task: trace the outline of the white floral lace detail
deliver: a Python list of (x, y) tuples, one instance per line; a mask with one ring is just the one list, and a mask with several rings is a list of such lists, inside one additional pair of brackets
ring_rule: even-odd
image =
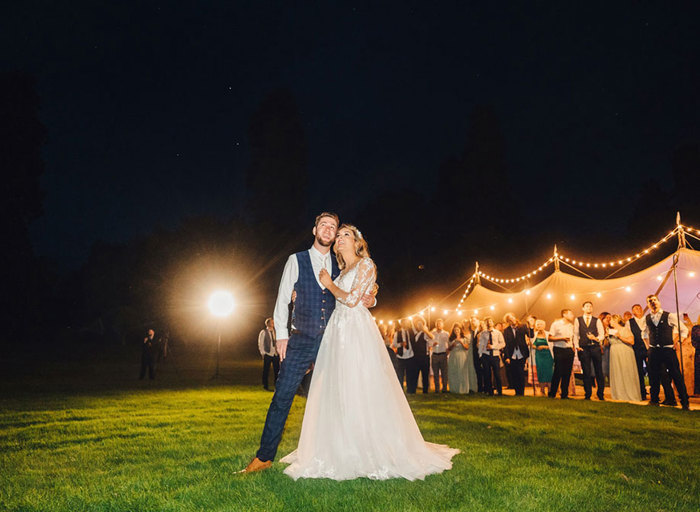
[(351, 308), (357, 306), (365, 294), (373, 285), (376, 279), (376, 267), (370, 257), (364, 257), (354, 267), (342, 273), (336, 278), (335, 283), (340, 289), (349, 293), (345, 299), (337, 298), (337, 303)]

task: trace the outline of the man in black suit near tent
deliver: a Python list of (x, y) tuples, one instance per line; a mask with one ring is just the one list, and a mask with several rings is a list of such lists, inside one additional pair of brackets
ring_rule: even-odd
[(506, 325), (503, 332), (505, 342), (504, 359), (506, 367), (507, 376), (510, 386), (515, 390), (515, 394), (520, 396), (524, 395), (525, 381), (525, 363), (529, 355), (529, 350), (527, 342), (528, 328), (520, 324), (514, 314), (509, 312), (504, 317), (504, 322)]
[(658, 405), (661, 376), (664, 364), (677, 389), (683, 410), (689, 410), (689, 399), (674, 346), (674, 342), (677, 342), (687, 336), (687, 327), (678, 319), (676, 314), (662, 310), (659, 298), (655, 295), (648, 295), (647, 300), (650, 310), (646, 317), (649, 346), (648, 362), (650, 385), (650, 405)]

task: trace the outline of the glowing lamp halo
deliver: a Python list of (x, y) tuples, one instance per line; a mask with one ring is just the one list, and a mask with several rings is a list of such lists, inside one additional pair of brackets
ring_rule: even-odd
[(223, 290), (217, 290), (210, 295), (208, 302), (208, 307), (212, 315), (219, 317), (227, 317), (232, 313), (235, 307), (235, 302), (233, 296), (230, 292)]

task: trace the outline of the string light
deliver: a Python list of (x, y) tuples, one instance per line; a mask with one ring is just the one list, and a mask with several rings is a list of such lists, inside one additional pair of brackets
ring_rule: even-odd
[(513, 284), (527, 279), (542, 271), (550, 264), (555, 260), (555, 256), (552, 256), (546, 261), (541, 265), (535, 269), (527, 273), (520, 276), (507, 278), (503, 278), (489, 275), (479, 271), (478, 274), (485, 279), (492, 282), (502, 284)]
[(475, 272), (470, 278), (467, 284), (467, 286), (457, 306), (457, 309), (461, 307), (472, 287), (476, 282), (477, 272)]
[(659, 248), (660, 245), (668, 241), (677, 233), (679, 229), (683, 229), (683, 226), (678, 226), (671, 231), (657, 242), (631, 256), (604, 262), (587, 262), (570, 258), (558, 252), (558, 259), (575, 266), (590, 268), (601, 268), (613, 267), (617, 265), (622, 265), (627, 262), (628, 263), (640, 258), (645, 255)]
[[(578, 259), (574, 259), (562, 254), (555, 248), (554, 254), (539, 266), (522, 275), (513, 277), (501, 277), (488, 274), (478, 270), (471, 276), (455, 310), (444, 309), (442, 313), (446, 316), (452, 311), (462, 316), (466, 298), (478, 282), (479, 278), (483, 278), (493, 283), (510, 285), (528, 280), (547, 269), (552, 262), (563, 261), (574, 266), (598, 269), (599, 268), (612, 268), (630, 263), (656, 250), (675, 235), (683, 232), (700, 234), (700, 230), (679, 224), (662, 238), (655, 243), (637, 252), (633, 255), (607, 261), (585, 261)], [(428, 312), (434, 312), (438, 309), (434, 306), (427, 306), (419, 312), (403, 318), (412, 321), (414, 316)], [(633, 290), (630, 286), (616, 288), (619, 290), (623, 289), (628, 293)], [(601, 292), (589, 292), (599, 298), (603, 297)], [(507, 297), (507, 304), (514, 304), (513, 297)], [(545, 299), (552, 300), (554, 295), (548, 292)], [(690, 271), (686, 274), (691, 278), (695, 277), (695, 272)], [(568, 297), (572, 300), (576, 300), (576, 294), (571, 293)], [(491, 311), (495, 311), (496, 304), (487, 306)], [(657, 275), (656, 280), (663, 281), (663, 275)], [(526, 295), (531, 295), (531, 289), (524, 289)], [(473, 314), (478, 316), (479, 308), (474, 308)], [(386, 322), (389, 326), (394, 324), (393, 319)], [(384, 324), (385, 320), (379, 320), (378, 324)]]

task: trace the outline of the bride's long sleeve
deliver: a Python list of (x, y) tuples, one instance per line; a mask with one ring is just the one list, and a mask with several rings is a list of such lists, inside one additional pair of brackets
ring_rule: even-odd
[(367, 291), (374, 283), (376, 279), (376, 268), (371, 258), (365, 257), (358, 264), (357, 273), (353, 281), (352, 287), (348, 294), (344, 299), (338, 298), (337, 300), (349, 307), (355, 307), (360, 301)]

